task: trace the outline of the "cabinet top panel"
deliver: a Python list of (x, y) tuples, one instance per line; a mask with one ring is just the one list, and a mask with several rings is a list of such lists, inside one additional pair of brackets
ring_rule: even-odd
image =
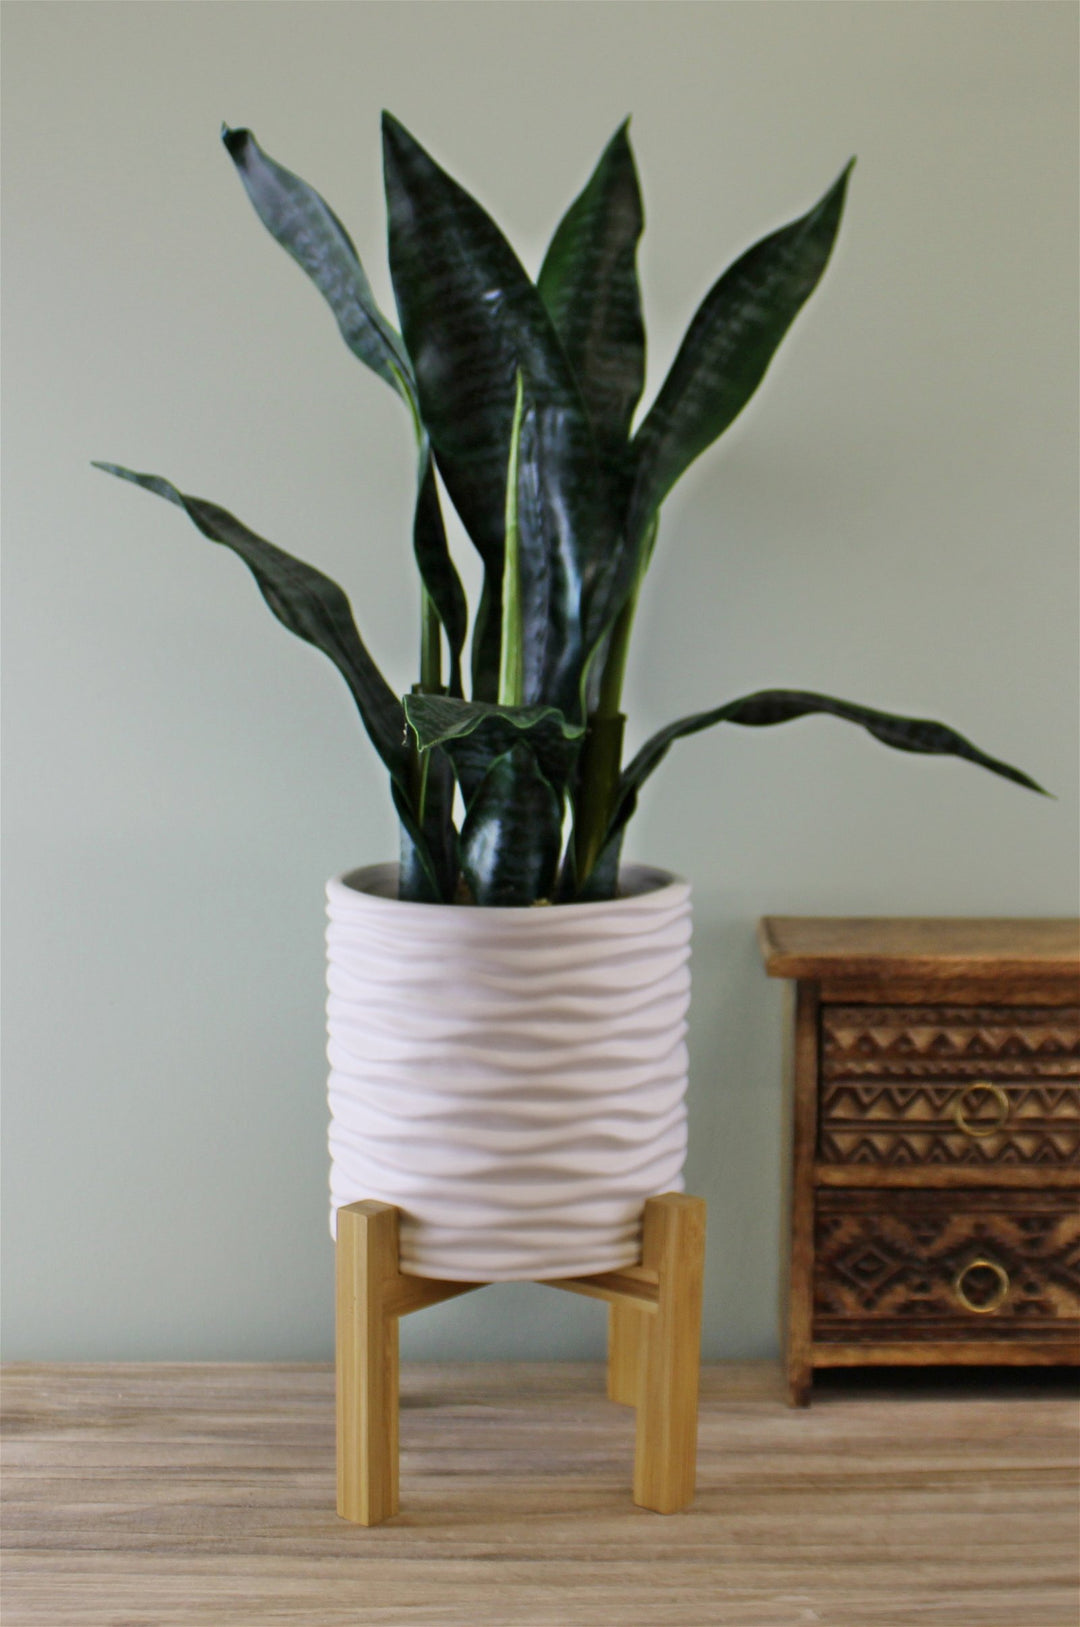
[(1035, 973), (1056, 978), (1080, 977), (1080, 921), (1071, 918), (1039, 919), (892, 917), (769, 917), (760, 920), (758, 937), (766, 969), (770, 976), (801, 979), (898, 977), (951, 979), (969, 977), (1006, 979)]

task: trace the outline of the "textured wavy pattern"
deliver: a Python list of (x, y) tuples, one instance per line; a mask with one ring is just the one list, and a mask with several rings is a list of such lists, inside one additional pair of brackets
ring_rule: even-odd
[(681, 1188), (686, 1139), (686, 1019), (689, 999), (690, 902), (688, 885), (657, 871), (635, 866), (623, 873), (624, 896), (612, 902), (527, 909), (474, 909), (398, 902), (395, 866), (380, 864), (328, 883), (328, 1027), (332, 1233), (338, 1207), (365, 1197), (394, 1203), (402, 1209), (402, 1270), (441, 1279), (526, 1280), (612, 1270), (638, 1259), (641, 1209), (647, 1196)]

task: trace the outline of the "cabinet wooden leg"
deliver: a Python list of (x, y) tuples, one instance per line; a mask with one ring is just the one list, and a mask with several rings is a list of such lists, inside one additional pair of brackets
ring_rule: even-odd
[(336, 1289), (337, 1478), (337, 1507), (340, 1517), (365, 1526), (376, 1524), (398, 1512), (398, 1412), (399, 1390), (398, 1321), (390, 1306), (390, 1291), (398, 1276), (398, 1211), (394, 1206), (365, 1200), (337, 1210)]
[(808, 1407), (811, 1400), (813, 1369), (808, 1363), (797, 1363), (789, 1361), (787, 1371), (788, 1404), (793, 1407)]
[(698, 1398), (705, 1231), (705, 1200), (680, 1194), (666, 1194), (646, 1202), (643, 1226), (642, 1265), (659, 1273), (657, 1311), (642, 1318), (646, 1328), (638, 1403), (633, 1499), (637, 1505), (665, 1514), (688, 1506), (695, 1490)]
[(650, 1313), (628, 1301), (611, 1301), (608, 1309), (607, 1393), (610, 1400), (625, 1405), (636, 1406), (639, 1398), (644, 1347)]

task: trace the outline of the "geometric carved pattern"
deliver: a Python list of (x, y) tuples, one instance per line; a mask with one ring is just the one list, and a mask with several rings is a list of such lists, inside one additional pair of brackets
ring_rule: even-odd
[[(978, 1167), (993, 1165), (1067, 1165), (1080, 1163), (1080, 1084), (999, 1084), (1000, 1097), (978, 1088), (978, 1080), (962, 1085), (941, 1082), (915, 1085), (886, 1082), (832, 1082), (822, 1086), (818, 1156), (825, 1163), (899, 1167), (913, 1165), (948, 1165)], [(957, 1122), (958, 1110), (967, 1129)]]
[(825, 1163), (901, 1167), (907, 1165), (950, 1165), (960, 1167), (1066, 1165), (1080, 1162), (1080, 1010), (1072, 1009), (826, 1006), (822, 1008), (818, 1156)]
[(1039, 1079), (1080, 1079), (1080, 1006), (1054, 1008), (828, 1005), (821, 1010), (821, 1062), (823, 1079), (990, 1079), (996, 1081)]
[(1080, 1213), (1071, 1194), (1044, 1194), (1016, 1189), (984, 1192), (820, 1189), (816, 1195), (814, 1294), (814, 1339), (847, 1343), (908, 1340), (921, 1335), (934, 1340), (1032, 1340), (1080, 1329)]

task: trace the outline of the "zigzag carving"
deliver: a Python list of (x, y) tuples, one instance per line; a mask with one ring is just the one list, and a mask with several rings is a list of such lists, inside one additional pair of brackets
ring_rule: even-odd
[[(827, 1083), (822, 1092), (822, 1111), (827, 1118), (929, 1120), (951, 1118), (967, 1086), (953, 1082), (935, 1085), (844, 1081)], [(1008, 1081), (1004, 1088), (1010, 1107), (1010, 1119), (1030, 1119), (1040, 1122), (1080, 1120), (1080, 1085), (1016, 1084)]]
[[(827, 1162), (898, 1167), (918, 1164), (957, 1165), (1070, 1165), (1080, 1161), (1080, 1083), (1006, 1083), (999, 1086), (1009, 1107), (998, 1128), (1001, 1106), (990, 1094), (972, 1091), (971, 1083), (908, 1084), (893, 1082), (832, 1080), (822, 1086), (818, 1156)], [(958, 1105), (963, 1107), (969, 1123), (986, 1134), (965, 1134), (956, 1117)]]
[(882, 1133), (870, 1134), (853, 1129), (846, 1132), (832, 1128), (821, 1131), (818, 1154), (823, 1163), (887, 1167), (936, 1166), (992, 1167), (1009, 1166), (1069, 1166), (1080, 1162), (1080, 1128), (1070, 1136), (1024, 1135), (1003, 1142), (1001, 1135), (980, 1140), (965, 1137), (958, 1131), (924, 1132), (910, 1135)]
[(1080, 1079), (1080, 1007), (1046, 1008), (877, 1007), (829, 1005), (821, 1011), (822, 1074), (825, 1079), (893, 1077), (898, 1078), (928, 1077), (1008, 1079), (1022, 1077)]

